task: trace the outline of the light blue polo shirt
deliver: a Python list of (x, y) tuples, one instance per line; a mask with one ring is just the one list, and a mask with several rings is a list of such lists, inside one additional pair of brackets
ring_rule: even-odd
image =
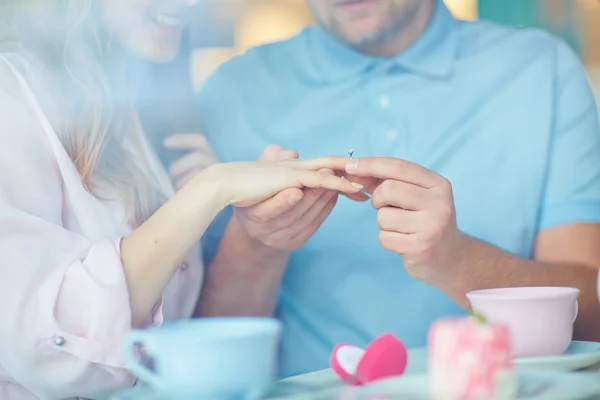
[[(204, 130), (222, 161), (253, 160), (271, 143), (298, 150), (302, 158), (330, 155), (346, 155), (350, 147), (358, 157), (385, 155), (414, 161), (448, 178), (453, 184), (459, 229), (525, 259), (531, 255), (536, 232), (557, 225), (584, 222), (600, 222), (600, 135), (595, 102), (579, 59), (564, 43), (542, 31), (507, 27), (485, 22), (457, 22), (439, 0), (433, 19), (423, 37), (407, 51), (391, 59), (379, 59), (353, 52), (317, 26), (309, 27), (289, 40), (256, 48), (222, 66), (203, 87), (198, 98)], [(345, 342), (363, 346), (383, 332), (393, 332), (410, 347), (425, 345), (429, 325), (440, 317), (464, 314), (463, 310), (439, 291), (408, 276), (400, 256), (380, 247), (375, 210), (367, 203), (355, 203), (341, 196), (331, 215), (304, 247), (292, 254), (281, 288), (278, 316), (285, 324), (281, 357), (281, 376), (293, 375), (328, 367), (328, 356), (336, 343)], [(213, 254), (226, 214), (204, 238), (208, 255)]]

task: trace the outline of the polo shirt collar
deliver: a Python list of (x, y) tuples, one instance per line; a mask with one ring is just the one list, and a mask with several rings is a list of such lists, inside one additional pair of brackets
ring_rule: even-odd
[(442, 0), (435, 0), (435, 9), (431, 19), (425, 31), (418, 40), (407, 49), (396, 56), (389, 58), (383, 58), (373, 57), (359, 52), (343, 43), (319, 26), (312, 27), (308, 33), (307, 50), (319, 75), (330, 81), (344, 79), (364, 72), (383, 62), (391, 63), (414, 73), (437, 77), (446, 77), (451, 74), (457, 56), (459, 43), (458, 32), (458, 22), (452, 15)]

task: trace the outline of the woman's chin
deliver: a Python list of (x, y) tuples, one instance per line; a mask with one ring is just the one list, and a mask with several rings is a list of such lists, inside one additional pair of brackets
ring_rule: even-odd
[(179, 52), (179, 40), (175, 41), (161, 41), (161, 43), (147, 43), (142, 46), (132, 46), (134, 45), (127, 46), (130, 52), (138, 57), (151, 62), (160, 63), (167, 63), (173, 60)]

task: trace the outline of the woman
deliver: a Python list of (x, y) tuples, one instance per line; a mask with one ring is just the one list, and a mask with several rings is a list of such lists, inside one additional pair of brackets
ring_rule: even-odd
[(164, 320), (191, 317), (202, 282), (202, 267), (196, 244), (211, 221), (226, 205), (251, 206), (289, 187), (321, 187), (350, 194), (360, 190), (344, 179), (318, 172), (322, 168), (337, 170), (344, 168), (344, 158), (327, 158), (305, 161), (260, 162), (217, 164), (198, 173), (177, 194), (145, 142), (132, 109), (132, 97), (123, 78), (124, 53), (132, 52), (152, 60), (168, 60), (176, 54), (182, 21), (192, 0), (2, 0), (0, 10), (0, 44), (0, 224), (0, 399), (57, 399), (91, 397), (132, 385), (134, 380), (121, 365), (119, 350), (124, 335), (133, 327), (159, 326)]

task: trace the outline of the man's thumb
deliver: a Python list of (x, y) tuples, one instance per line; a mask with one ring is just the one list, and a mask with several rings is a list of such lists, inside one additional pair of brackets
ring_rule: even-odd
[(267, 146), (261, 155), (259, 159), (261, 161), (279, 161), (291, 159), (296, 159), (300, 156), (297, 151), (291, 150), (286, 149), (278, 145), (273, 144), (268, 146)]

